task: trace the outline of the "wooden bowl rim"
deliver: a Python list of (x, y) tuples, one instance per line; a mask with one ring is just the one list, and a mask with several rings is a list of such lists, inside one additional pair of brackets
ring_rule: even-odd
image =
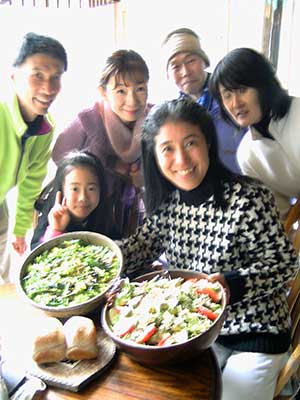
[[(17, 283), (17, 289), (23, 298), (25, 298), (27, 302), (33, 306), (54, 316), (55, 314), (59, 317), (62, 313), (66, 317), (70, 312), (70, 315), (76, 315), (76, 312), (83, 313), (86, 307), (88, 313), (92, 305), (100, 302), (110, 288), (119, 277), (124, 267), (123, 255), (119, 247), (112, 239), (105, 235), (94, 232), (82, 231), (78, 231), (76, 232), (68, 232), (44, 242), (34, 249), (26, 258), (23, 263), (19, 272)], [(119, 268), (115, 277), (111, 280), (111, 284), (106, 290), (94, 297), (80, 304), (71, 306), (64, 306), (57, 307), (49, 306), (45, 306), (35, 302), (28, 297), (22, 285), (22, 279), (26, 272), (27, 265), (31, 263), (33, 259), (40, 255), (44, 251), (52, 248), (64, 241), (72, 240), (75, 239), (81, 239), (85, 240), (91, 244), (102, 244), (102, 242), (115, 252), (119, 262)]]
[[(143, 350), (146, 352), (152, 351), (159, 352), (167, 351), (169, 349), (175, 349), (184, 345), (200, 339), (203, 335), (207, 335), (212, 330), (215, 325), (219, 324), (221, 320), (224, 320), (226, 309), (227, 299), (226, 292), (223, 286), (220, 283), (222, 290), (222, 312), (209, 328), (209, 329), (202, 333), (183, 342), (159, 347), (136, 343), (129, 341), (127, 341), (115, 335), (113, 331), (111, 330), (107, 321), (108, 313), (111, 306), (107, 303), (104, 306), (101, 313), (101, 321), (102, 327), (107, 334), (117, 343), (123, 347), (127, 347), (134, 349)], [(175, 274), (189, 273), (201, 278), (201, 276), (205, 277), (207, 274), (197, 271), (187, 270), (183, 269), (175, 269), (171, 270), (168, 270), (171, 276)], [(163, 273), (159, 271), (155, 271), (137, 277), (132, 281), (143, 281), (143, 277), (150, 278)]]

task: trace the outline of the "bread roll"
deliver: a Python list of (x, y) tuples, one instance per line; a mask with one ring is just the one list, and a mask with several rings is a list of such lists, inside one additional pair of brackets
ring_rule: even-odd
[(67, 347), (66, 353), (66, 357), (71, 360), (75, 360), (90, 359), (97, 357), (98, 353), (97, 340), (97, 335), (95, 326), (92, 320), (86, 317), (78, 316), (73, 316), (66, 321), (63, 328), (64, 330)]
[(33, 342), (33, 352), (32, 359), (38, 363), (42, 363), (55, 362), (60, 361), (64, 359), (66, 355), (66, 346), (62, 323), (58, 319), (51, 317), (40, 319), (40, 325), (36, 328), (35, 336)]

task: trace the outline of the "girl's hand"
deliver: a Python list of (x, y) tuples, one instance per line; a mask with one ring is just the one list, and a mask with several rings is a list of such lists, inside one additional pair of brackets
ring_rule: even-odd
[(230, 295), (230, 290), (225, 278), (224, 277), (222, 274), (218, 273), (213, 273), (215, 274), (208, 275), (207, 278), (209, 281), (213, 282), (217, 281), (224, 287), (226, 295), (227, 304), (229, 303)]
[(64, 232), (70, 221), (71, 217), (68, 208), (66, 204), (66, 200), (65, 196), (62, 200), (62, 194), (59, 190), (56, 194), (55, 203), (48, 215), (49, 226), (54, 230), (58, 230), (59, 231)]

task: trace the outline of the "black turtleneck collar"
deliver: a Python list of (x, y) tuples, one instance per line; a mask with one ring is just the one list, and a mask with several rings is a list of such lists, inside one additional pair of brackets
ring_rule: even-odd
[(194, 206), (198, 206), (205, 202), (214, 192), (212, 182), (208, 174), (207, 174), (204, 179), (200, 184), (199, 186), (192, 190), (188, 191), (186, 191), (179, 189), (180, 198), (180, 202), (184, 203), (189, 206), (193, 205)]
[(256, 124), (253, 125), (256, 130), (263, 136), (267, 138), (272, 139), (274, 140), (273, 136), (270, 134), (269, 130), (269, 126), (271, 118), (269, 115), (266, 115), (261, 121)]
[(44, 118), (42, 115), (38, 115), (33, 121), (27, 122), (25, 121), (28, 127), (23, 136), (22, 137), (22, 144), (24, 147), (25, 142), (29, 137), (33, 136), (38, 135), (39, 132), (43, 124)]

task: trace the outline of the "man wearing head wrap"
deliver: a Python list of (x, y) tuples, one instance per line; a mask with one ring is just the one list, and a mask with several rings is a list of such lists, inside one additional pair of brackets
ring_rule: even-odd
[(211, 64), (207, 55), (201, 47), (200, 41), (198, 35), (190, 29), (186, 28), (180, 28), (169, 33), (163, 41), (162, 47), (164, 58), (167, 68), (168, 77), (172, 79), (180, 91), (180, 97), (188, 96), (194, 99), (197, 103), (206, 108), (213, 118), (217, 132), (219, 148), (219, 156), (223, 163), (233, 172), (240, 173), (240, 169), (236, 159), (236, 151), (243, 135), (235, 126), (228, 123), (221, 118), (220, 114), (219, 105), (209, 92), (208, 84), (210, 75), (206, 70)]

